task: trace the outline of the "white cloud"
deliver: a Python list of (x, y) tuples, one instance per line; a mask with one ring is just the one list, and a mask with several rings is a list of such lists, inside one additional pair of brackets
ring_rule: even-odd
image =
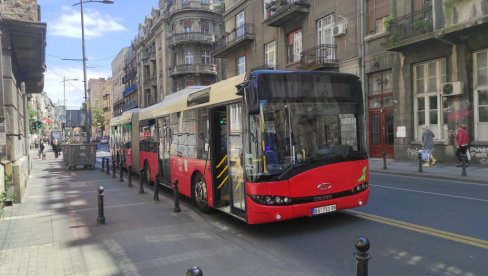
[[(103, 15), (97, 11), (84, 8), (84, 22), (85, 38), (102, 37), (105, 33), (124, 31), (128, 30), (123, 25), (119, 23), (120, 20), (109, 15)], [(48, 22), (48, 30), (52, 35), (73, 38), (81, 38), (81, 20), (80, 9), (77, 10), (72, 7), (63, 7), (61, 16), (52, 22)]]

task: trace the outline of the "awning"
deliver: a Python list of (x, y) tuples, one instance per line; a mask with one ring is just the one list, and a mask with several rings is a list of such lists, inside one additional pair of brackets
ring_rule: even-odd
[(46, 38), (46, 23), (38, 22), (26, 21), (11, 19), (5, 19), (1, 22), (2, 28), (2, 32), (9, 35), (11, 47), (11, 54), (14, 60), (16, 69), (14, 71), (16, 75), (14, 76), (21, 82), (25, 82), (26, 93), (42, 93), (44, 86), (45, 56)]

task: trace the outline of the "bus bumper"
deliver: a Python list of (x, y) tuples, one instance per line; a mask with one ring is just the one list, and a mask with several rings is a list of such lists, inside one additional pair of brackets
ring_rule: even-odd
[(335, 205), (335, 211), (360, 207), (368, 203), (370, 189), (368, 188), (367, 190), (344, 198), (337, 198), (333, 200), (329, 200), (293, 205), (271, 206), (258, 204), (248, 197), (247, 204), (247, 209), (248, 213), (247, 220), (248, 224), (257, 224), (275, 222), (293, 219), (303, 217), (307, 217), (318, 216), (313, 214), (312, 211), (314, 208)]

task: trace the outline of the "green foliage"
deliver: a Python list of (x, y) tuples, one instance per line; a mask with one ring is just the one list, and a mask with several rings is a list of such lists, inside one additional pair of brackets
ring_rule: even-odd
[(92, 126), (94, 126), (100, 128), (104, 126), (104, 115), (102, 103), (99, 101), (97, 101), (91, 108), (92, 122)]

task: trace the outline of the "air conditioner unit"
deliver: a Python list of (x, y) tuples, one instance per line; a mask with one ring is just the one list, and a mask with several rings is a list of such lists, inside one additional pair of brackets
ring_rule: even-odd
[(337, 24), (333, 27), (332, 32), (333, 36), (335, 37), (343, 35), (346, 33), (346, 27), (344, 23), (341, 23)]
[(459, 95), (463, 93), (463, 86), (461, 81), (458, 81), (454, 82), (442, 83), (442, 95), (444, 96), (448, 96)]

